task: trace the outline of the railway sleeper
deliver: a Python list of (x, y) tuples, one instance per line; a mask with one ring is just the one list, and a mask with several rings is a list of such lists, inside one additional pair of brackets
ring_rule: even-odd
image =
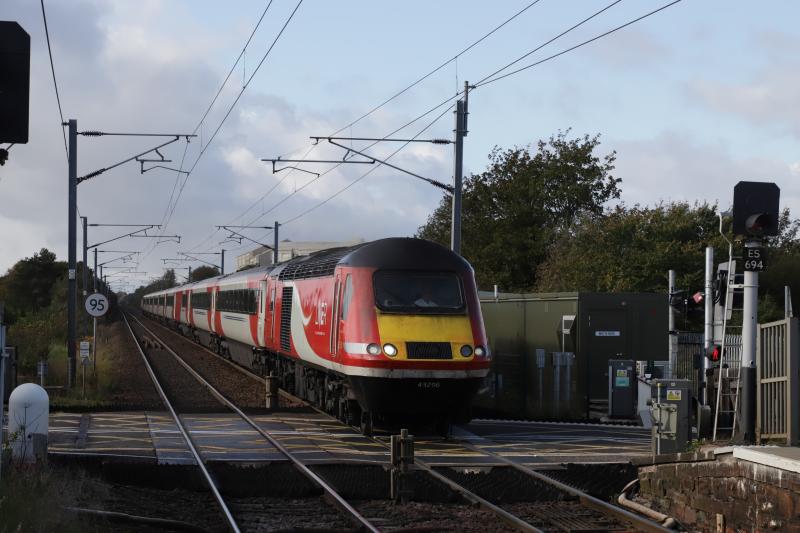
[(351, 426), (357, 427), (367, 434), (371, 433), (375, 421), (372, 413), (363, 411), (345, 377), (321, 370), (297, 364), (294, 360), (262, 348), (245, 347), (218, 335), (184, 324), (174, 323), (174, 329), (185, 337), (225, 358), (243, 366), (262, 376), (267, 376), (271, 371), (278, 380), (280, 388), (313, 404)]

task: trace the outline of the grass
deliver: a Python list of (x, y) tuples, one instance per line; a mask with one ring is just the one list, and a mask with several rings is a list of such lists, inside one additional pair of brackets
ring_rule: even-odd
[(4, 465), (0, 487), (0, 533), (13, 532), (49, 532), (53, 531), (83, 533), (96, 529), (78, 520), (71, 514), (62, 509), (66, 506), (74, 505), (74, 495), (79, 493), (83, 477), (72, 472), (55, 471), (40, 465), (14, 465), (10, 467)]
[[(75, 388), (71, 390), (54, 388), (64, 386), (67, 381), (67, 353), (66, 346), (51, 344), (48, 359), (48, 372), (44, 385), (49, 388), (51, 410), (65, 409), (72, 410), (88, 409), (112, 406), (113, 402), (106, 400), (117, 390), (116, 379), (112, 366), (112, 360), (111, 347), (113, 343), (109, 337), (109, 326), (99, 323), (97, 333), (97, 356), (96, 361), (85, 368), (81, 365), (80, 356), (77, 362), (76, 371)], [(27, 381), (39, 381), (35, 376), (27, 376)]]

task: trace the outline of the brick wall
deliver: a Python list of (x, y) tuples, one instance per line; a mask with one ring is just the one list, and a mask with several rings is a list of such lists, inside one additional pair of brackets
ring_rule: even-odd
[(671, 516), (689, 528), (704, 531), (717, 531), (718, 514), (723, 516), (726, 531), (767, 531), (800, 532), (800, 474), (790, 472), (737, 459), (730, 454), (718, 456), (715, 460), (701, 460), (689, 462), (677, 462), (644, 466), (639, 468), (640, 495), (649, 501), (651, 507)]

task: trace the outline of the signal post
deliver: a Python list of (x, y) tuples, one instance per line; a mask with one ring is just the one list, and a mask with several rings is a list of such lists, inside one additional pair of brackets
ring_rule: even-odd
[(734, 189), (733, 228), (734, 235), (744, 235), (744, 266), (742, 336), (742, 350), (740, 364), (740, 434), (741, 440), (747, 443), (754, 443), (756, 439), (757, 379), (756, 367), (757, 363), (758, 299), (759, 272), (765, 269), (762, 237), (779, 235), (779, 189), (775, 183), (738, 182)]

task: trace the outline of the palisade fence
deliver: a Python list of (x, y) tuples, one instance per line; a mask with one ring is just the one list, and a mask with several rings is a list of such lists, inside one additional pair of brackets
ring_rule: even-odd
[(760, 442), (779, 441), (791, 446), (797, 446), (800, 440), (800, 406), (797, 402), (800, 398), (800, 318), (788, 318), (783, 320), (759, 325), (757, 347), (757, 381), (758, 385), (756, 433)]
[[(696, 397), (698, 392), (698, 371), (695, 367), (695, 355), (700, 355), (697, 364), (702, 365), (702, 359), (705, 355), (704, 340), (702, 333), (688, 332), (679, 332), (678, 337), (678, 354), (675, 368), (672, 375), (675, 379), (687, 379), (692, 381), (692, 390)], [(725, 337), (725, 344), (721, 364), (723, 366), (728, 365), (730, 375), (735, 375), (740, 365), (742, 346), (741, 335), (728, 333)]]

